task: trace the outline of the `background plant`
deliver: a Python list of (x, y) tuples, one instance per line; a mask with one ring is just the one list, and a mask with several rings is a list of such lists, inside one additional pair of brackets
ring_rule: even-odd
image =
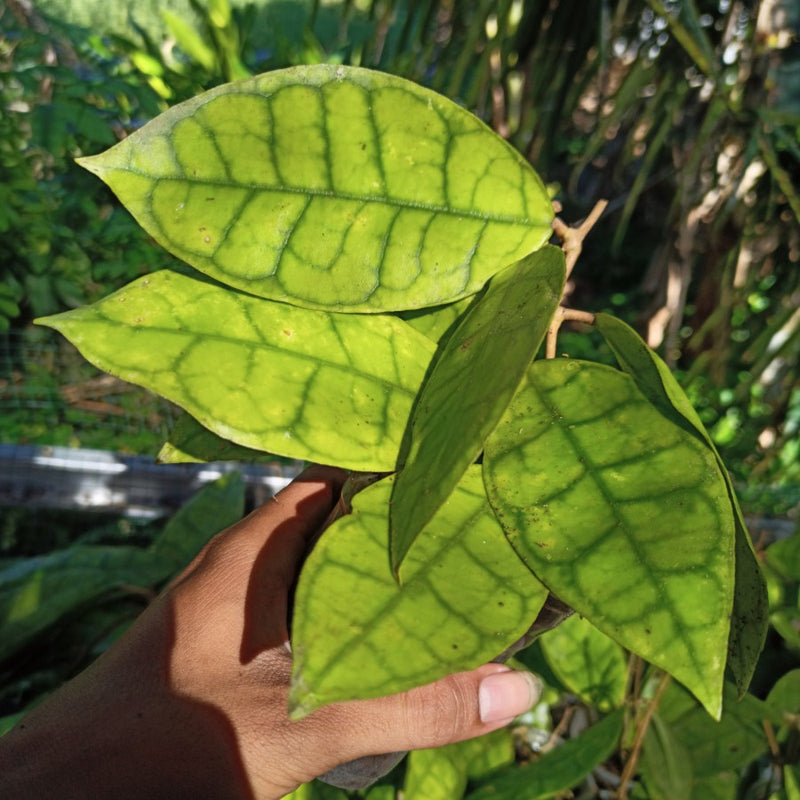
[[(687, 375), (685, 384), (739, 481), (750, 481), (744, 496), (759, 510), (785, 511), (798, 503), (792, 485), (796, 462), (796, 332), (791, 311), (796, 308), (796, 245), (791, 245), (795, 222), (786, 216), (796, 183), (796, 115), (792, 108), (792, 19), (756, 23), (755, 7), (747, 3), (650, 5), (601, 3), (561, 4), (511, 3), (502, 8), (458, 3), (451, 6), (380, 3), (344, 6), (340, 18), (344, 38), (325, 37), (322, 9), (306, 17), (308, 36), (268, 65), (310, 60), (310, 46), (318, 59), (381, 66), (437, 86), (462, 99), (532, 156), (544, 174), (561, 182), (560, 198), (573, 216), (585, 213), (596, 196), (610, 196), (615, 209), (632, 220), (614, 255), (615, 216), (600, 224), (575, 282), (575, 299), (588, 308), (612, 308), (647, 331), (646, 296), (663, 293), (652, 331), (663, 330), (672, 337), (665, 356), (688, 368), (687, 341), (698, 330), (690, 356), (706, 355), (706, 365)], [(742, 786), (783, 779), (791, 792), (792, 767), (781, 768), (792, 734), (784, 729), (776, 738), (738, 739), (738, 753), (771, 752), (744, 769)], [(754, 687), (765, 698), (777, 675), (797, 664), (794, 650), (775, 628)], [(569, 352), (611, 358), (603, 343), (568, 333), (561, 338)], [(173, 98), (223, 80), (224, 74), (206, 73), (195, 63), (195, 79), (175, 83)], [(793, 584), (782, 579), (771, 582), (785, 618), (792, 620)], [(658, 744), (643, 748), (666, 775), (676, 748), (665, 747), (663, 731)], [(675, 164), (697, 166), (698, 186), (681, 186)], [(679, 797), (686, 785), (655, 786), (652, 770), (647, 792)], [(761, 709), (751, 720), (737, 719), (730, 726), (741, 736), (745, 728), (759, 729)], [(717, 141), (731, 134), (730, 161), (717, 160)], [(677, 107), (669, 88), (682, 87), (687, 68), (693, 80)], [(429, 772), (464, 781), (463, 771), (440, 764)], [(780, 105), (779, 117), (754, 120), (753, 111)], [(747, 142), (763, 136), (777, 155), (766, 171), (769, 150)], [(636, 291), (652, 255), (654, 280)], [(253, 72), (269, 63), (247, 55), (242, 58)], [(631, 665), (632, 686), (649, 685)], [(782, 482), (778, 492), (760, 488), (756, 482)], [(708, 241), (714, 256), (704, 259), (697, 246)], [(127, 52), (116, 65), (134, 74)], [(705, 52), (706, 71), (697, 71), (696, 54)], [(552, 706), (558, 719), (565, 706), (556, 700)], [(575, 27), (574, 20), (585, 15), (591, 24)], [(699, 739), (683, 739), (693, 753)], [(570, 53), (570, 59), (553, 59), (553, 52)], [(724, 101), (707, 113), (718, 93)], [(784, 634), (791, 629), (791, 621), (779, 623)], [(553, 687), (566, 685), (552, 675)], [(660, 703), (673, 704), (668, 692)]]

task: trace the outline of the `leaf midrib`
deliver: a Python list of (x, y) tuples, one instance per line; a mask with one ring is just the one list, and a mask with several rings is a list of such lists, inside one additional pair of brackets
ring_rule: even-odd
[(367, 194), (362, 195), (331, 189), (323, 189), (296, 187), (284, 185), (272, 185), (261, 183), (207, 179), (197, 179), (186, 176), (158, 176), (151, 173), (126, 166), (100, 166), (99, 172), (113, 171), (129, 173), (149, 180), (156, 184), (171, 182), (228, 189), (233, 188), (248, 192), (267, 191), (302, 196), (318, 197), (328, 199), (377, 204), (408, 210), (417, 210), (440, 215), (506, 224), (528, 225), (532, 227), (550, 227), (550, 220), (539, 220), (531, 217), (488, 213), (442, 205)]

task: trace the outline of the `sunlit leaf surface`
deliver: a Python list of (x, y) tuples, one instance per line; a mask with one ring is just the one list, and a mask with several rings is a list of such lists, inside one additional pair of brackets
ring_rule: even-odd
[(219, 87), (174, 107), (103, 154), (81, 160), (81, 164), (102, 178), (155, 239), (177, 256), (220, 281), (258, 295), (313, 307), (375, 311), (436, 305), (473, 294), (495, 272), (541, 246), (549, 236), (553, 210), (544, 185), (524, 158), (474, 116), (443, 96), (385, 73), (321, 64), (278, 71)]
[(565, 359), (534, 362), (503, 420), (486, 443), (484, 469), (489, 497), (515, 548), (540, 579), (561, 599), (626, 648), (670, 672), (690, 688), (714, 716), (719, 713), (733, 593), (734, 528), (727, 486), (714, 455), (703, 442), (660, 414), (625, 373), (601, 365)]
[(494, 276), (449, 337), (421, 391), (413, 411), (404, 463), (395, 483), (391, 509), (391, 550), (393, 567), (397, 570), (416, 537), (482, 450), (484, 440), (502, 415), (541, 344), (562, 294), (565, 275), (563, 253), (557, 248), (548, 245)]
[(320, 312), (260, 299), (164, 270), (137, 281), (94, 304), (39, 321), (65, 334), (89, 361), (108, 372), (155, 391), (184, 408), (206, 428), (241, 445), (286, 456), (364, 470), (393, 470), (413, 400), (434, 350), (434, 344), (395, 316), (358, 316)]
[(470, 470), (460, 485), (419, 537), (407, 558), (402, 586), (396, 583), (388, 561), (388, 506), (391, 493), (391, 478), (374, 484), (353, 497), (353, 514), (341, 518), (326, 531), (303, 566), (296, 597), (292, 640), (294, 656), (293, 683), (290, 698), (294, 714), (300, 715), (331, 701), (379, 696), (405, 690), (493, 659), (527, 630), (544, 602), (546, 592), (509, 545), (486, 500), (478, 467)]
[(735, 551), (735, 581), (734, 600), (728, 649), (728, 662), (741, 695), (745, 692), (750, 682), (766, 637), (768, 622), (768, 604), (766, 583), (759, 564), (729, 475), (712, 441), (695, 410), (667, 366), (628, 325), (607, 314), (597, 314), (596, 326), (611, 347), (622, 369), (629, 373), (643, 393), (664, 416), (702, 439), (715, 455), (728, 488), (736, 532)]

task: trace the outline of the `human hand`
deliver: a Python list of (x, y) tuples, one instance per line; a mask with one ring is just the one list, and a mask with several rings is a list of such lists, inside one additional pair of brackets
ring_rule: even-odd
[(338, 496), (344, 474), (331, 468), (311, 467), (265, 505), (214, 538), (109, 651), (30, 714), (0, 742), (0, 796), (12, 798), (162, 798), (201, 797), (272, 800), (343, 762), (369, 755), (445, 745), (493, 731), (532, 706), (540, 692), (535, 677), (491, 663), (401, 694), (370, 700), (331, 704), (298, 721), (287, 718), (291, 655), (287, 622), (290, 592), (310, 538), (323, 522)]

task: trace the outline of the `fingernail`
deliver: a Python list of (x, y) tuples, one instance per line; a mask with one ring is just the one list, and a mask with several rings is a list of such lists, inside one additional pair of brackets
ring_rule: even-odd
[(541, 683), (538, 678), (529, 672), (519, 671), (511, 671), (489, 675), (479, 684), (479, 710), (481, 721), (487, 723), (510, 719), (529, 710), (538, 700), (541, 694)]

